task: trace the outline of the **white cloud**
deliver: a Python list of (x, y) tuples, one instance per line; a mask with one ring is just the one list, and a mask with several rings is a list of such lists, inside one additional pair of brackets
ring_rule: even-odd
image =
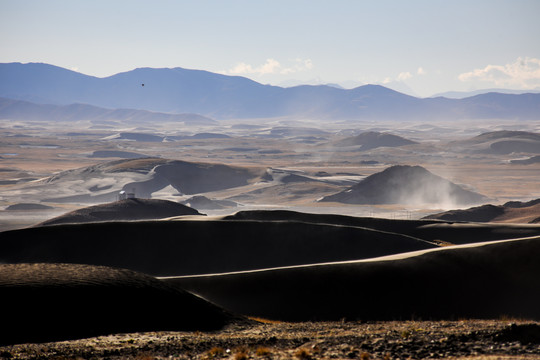
[(514, 87), (528, 89), (540, 86), (540, 59), (527, 57), (518, 57), (514, 63), (503, 65), (488, 65), (482, 69), (476, 69), (470, 72), (463, 73), (458, 76), (459, 80), (464, 82), (469, 81), (480, 81), (489, 82), (500, 87)]
[(420, 75), (425, 75), (427, 74), (425, 70), (421, 67), (420, 66), (417, 70), (417, 74)]
[(398, 81), (404, 81), (411, 78), (412, 76), (413, 75), (409, 72), (402, 72), (398, 75), (397, 80)]
[[(408, 71), (405, 71), (398, 74), (397, 77), (385, 77), (382, 82), (384, 84), (388, 84), (398, 82), (404, 82), (414, 77), (412, 73)], [(421, 69), (423, 68), (418, 68), (417, 74), (425, 74), (425, 72)]]
[(244, 63), (243, 62), (238, 64), (233, 68), (227, 71), (227, 73), (236, 75), (245, 74), (257, 74), (262, 75), (271, 73), (275, 73), (281, 66), (279, 62), (274, 59), (269, 58), (271, 59), (267, 59), (265, 63), (257, 67), (253, 67), (252, 65)]
[(313, 64), (311, 59), (304, 59), (298, 58), (293, 60), (290, 66), (285, 67), (277, 60), (270, 58), (265, 61), (265, 63), (259, 66), (253, 66), (243, 62), (239, 63), (233, 68), (224, 72), (224, 73), (234, 75), (245, 75), (254, 74), (260, 76), (268, 74), (290, 74), (309, 70), (313, 68)]

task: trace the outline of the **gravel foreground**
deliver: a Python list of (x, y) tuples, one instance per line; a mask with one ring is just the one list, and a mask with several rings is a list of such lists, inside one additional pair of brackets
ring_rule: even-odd
[(460, 321), (340, 322), (281, 323), (265, 322), (253, 325), (235, 325), (221, 331), (209, 333), (197, 332), (158, 332), (119, 334), (69, 341), (35, 344), (24, 344), (0, 347), (0, 358), (23, 359), (234, 359), (410, 359), (438, 358), (465, 359), (540, 359), (540, 322), (492, 320), (466, 320)]

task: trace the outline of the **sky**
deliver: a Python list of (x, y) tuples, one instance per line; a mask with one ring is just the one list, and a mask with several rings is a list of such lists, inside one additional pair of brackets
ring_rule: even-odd
[(104, 0), (0, 0), (0, 63), (17, 62), (42, 62), (62, 67), (93, 76), (104, 77), (141, 67), (198, 69), (229, 75), (244, 76), (261, 83), (283, 86), (332, 83), (348, 88), (368, 84), (380, 84), (421, 97), (448, 91), (467, 91), (490, 88), (523, 89), (540, 89), (540, 0), (443, 0), (379, 0), (373, 1), (351, 0), (196, 0)]

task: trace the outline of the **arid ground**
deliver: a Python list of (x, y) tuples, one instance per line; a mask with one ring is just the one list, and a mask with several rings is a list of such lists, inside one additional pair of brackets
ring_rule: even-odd
[[(14, 318), (5, 317), (0, 358), (113, 359), (208, 359), (213, 358), (252, 359), (391, 359), (444, 358), (469, 359), (540, 359), (539, 207), (533, 200), (540, 198), (540, 163), (537, 158), (539, 124), (495, 121), (445, 123), (339, 122), (324, 124), (304, 119), (283, 119), (223, 121), (218, 125), (99, 123), (56, 124), (1, 120), (0, 132), (0, 294)], [(489, 220), (427, 220), (425, 216), (491, 204)], [(407, 169), (420, 166), (425, 177), (384, 177), (385, 169)], [(336, 194), (346, 194), (349, 202), (321, 200)], [(463, 203), (463, 194), (471, 194), (477, 203)], [(459, 216), (478, 216), (478, 210), (467, 210)], [(130, 193), (137, 199), (117, 200)]]
[(485, 360), (522, 359), (538, 359), (540, 351), (540, 324), (536, 322), (503, 319), (499, 320), (425, 321), (405, 321), (377, 322), (267, 323), (246, 327), (233, 326), (220, 332), (209, 333), (199, 332), (157, 332), (118, 334), (84, 339), (51, 343), (17, 345), (0, 348), (0, 357), (18, 359), (247, 359), (465, 359)]
[[(521, 161), (534, 158), (536, 154), (524, 152), (518, 144), (535, 142), (526, 137), (502, 132), (517, 129), (531, 133), (540, 131), (536, 122), (485, 121), (444, 123), (341, 122), (327, 123), (285, 118), (266, 120), (223, 121), (218, 125), (193, 126), (181, 123), (149, 124), (129, 124), (120, 122), (94, 123), (87, 122), (63, 123), (28, 122), (4, 120), (0, 123), (0, 184), (1, 189), (0, 208), (23, 203), (40, 203), (51, 208), (0, 211), (0, 230), (27, 226), (91, 203), (73, 198), (69, 201), (54, 201), (63, 197), (101, 193), (121, 190), (123, 184), (139, 181), (142, 177), (141, 173), (120, 173), (124, 178), (71, 178), (71, 183), (45, 187), (36, 185), (36, 180), (45, 178), (62, 171), (79, 169), (109, 161), (139, 157), (154, 157), (198, 163), (208, 163), (259, 169), (272, 171), (274, 183), (250, 181), (243, 186), (204, 190), (202, 195), (213, 200), (231, 200), (238, 204), (239, 209), (287, 209), (303, 211), (405, 219), (416, 218), (446, 210), (464, 207), (451, 202), (426, 204), (409, 199), (402, 203), (372, 206), (317, 202), (320, 198), (340, 192), (368, 176), (379, 172), (393, 165), (419, 165), (436, 175), (487, 197), (490, 203), (497, 205), (510, 201), (528, 201), (540, 197), (539, 175), (540, 163)], [(382, 141), (379, 147), (371, 141), (368, 147), (354, 136), (370, 131), (393, 134), (416, 143), (393, 147)], [(190, 199), (189, 195), (168, 186), (151, 193), (152, 198), (180, 201)], [(208, 214), (229, 214), (238, 209), (225, 208), (202, 211)], [(280, 177), (293, 174), (305, 177), (280, 181)], [(511, 149), (494, 147), (493, 143), (514, 144)], [(160, 136), (161, 142), (148, 140), (145, 135)], [(342, 146), (343, 139), (349, 139), (348, 145), (356, 141), (361, 145)], [(104, 203), (103, 199), (95, 197), (93, 203)], [(149, 194), (137, 194), (145, 198)]]

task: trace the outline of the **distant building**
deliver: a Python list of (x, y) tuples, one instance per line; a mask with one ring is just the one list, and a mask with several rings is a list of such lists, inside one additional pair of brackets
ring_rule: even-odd
[(135, 191), (134, 187), (131, 192), (127, 192), (123, 190), (118, 193), (118, 200), (132, 199), (136, 198)]
[(123, 190), (119, 192), (118, 197), (119, 202), (120, 200), (124, 200), (127, 199), (127, 195), (125, 191), (123, 191)]

